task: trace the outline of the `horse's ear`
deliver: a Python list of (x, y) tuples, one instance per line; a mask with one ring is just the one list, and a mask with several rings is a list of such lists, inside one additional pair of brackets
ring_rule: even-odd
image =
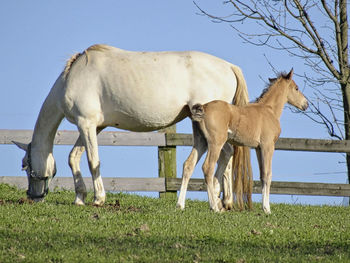
[(13, 143), (21, 149), (25, 151), (27, 151), (28, 147), (28, 144), (20, 143), (21, 142), (12, 141), (12, 143)]
[(286, 78), (290, 80), (292, 79), (294, 71), (293, 68), (292, 68), (290, 72), (287, 74)]
[(269, 78), (269, 82), (272, 83), (276, 81), (278, 79), (276, 78)]

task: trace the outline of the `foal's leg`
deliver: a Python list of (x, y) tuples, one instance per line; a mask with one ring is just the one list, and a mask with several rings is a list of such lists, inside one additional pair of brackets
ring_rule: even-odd
[(196, 165), (202, 156), (205, 152), (207, 148), (207, 144), (205, 139), (203, 135), (199, 129), (199, 126), (197, 122), (192, 122), (193, 131), (194, 145), (190, 154), (186, 161), (184, 162), (183, 167), (182, 182), (178, 199), (177, 204), (176, 206), (181, 209), (185, 209), (185, 198), (188, 185), (191, 176)]
[(90, 171), (92, 175), (93, 184), (94, 192), (94, 205), (100, 206), (104, 204), (105, 200), (105, 192), (102, 179), (100, 173), (100, 163), (99, 159), (98, 150), (97, 136), (96, 127), (88, 120), (83, 119), (78, 122), (78, 126), (80, 133), (81, 139), (85, 146)]
[(272, 178), (272, 158), (274, 150), (274, 146), (268, 145), (269, 146), (264, 146), (256, 149), (257, 156), (259, 164), (260, 174), (260, 178), (262, 186), (262, 207), (263, 211), (267, 214), (271, 214), (269, 198), (271, 182)]
[(221, 201), (215, 191), (214, 179), (214, 175), (215, 165), (218, 160), (220, 153), (221, 150), (225, 142), (225, 141), (221, 143), (212, 143), (208, 142), (208, 152), (202, 168), (207, 186), (208, 197), (210, 206), (210, 208), (216, 212), (220, 211), (222, 209), (222, 205)]
[[(87, 195), (86, 187), (83, 179), (81, 173), (80, 167), (80, 163), (81, 157), (85, 150), (80, 134), (76, 142), (69, 155), (69, 165), (71, 169), (73, 176), (75, 188), (76, 196), (74, 203), (74, 204), (79, 205), (84, 205), (85, 199)], [(96, 132), (98, 134), (104, 129), (99, 127)]]
[[(233, 209), (233, 200), (232, 169), (232, 160), (233, 148), (231, 144), (226, 142), (223, 147), (221, 151), (216, 172), (215, 171), (215, 176), (216, 180), (214, 180), (215, 187), (215, 191), (218, 196), (220, 196), (221, 188), (223, 191), (223, 204), (226, 210)], [(221, 183), (222, 185), (224, 187), (221, 187)]]

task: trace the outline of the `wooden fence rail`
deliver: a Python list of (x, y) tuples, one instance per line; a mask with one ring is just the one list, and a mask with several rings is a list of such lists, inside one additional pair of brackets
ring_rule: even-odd
[[(168, 134), (160, 132), (124, 132), (107, 131), (99, 133), (98, 137), (99, 146), (193, 146), (192, 134), (172, 133)], [(300, 151), (323, 152), (332, 152), (341, 153), (350, 152), (350, 141), (344, 140), (324, 140), (316, 139), (294, 138), (279, 138), (276, 144), (276, 150)], [(32, 130), (8, 130), (0, 129), (0, 144), (12, 144), (12, 141), (19, 141), (25, 143), (30, 143), (32, 136)], [(57, 145), (74, 145), (79, 135), (77, 131), (57, 131), (54, 143)]]
[[(123, 192), (161, 192), (159, 193), (171, 192), (180, 190), (181, 180), (180, 178), (117, 178), (103, 177), (104, 186), (106, 191)], [(271, 185), (271, 194), (309, 195), (322, 196), (350, 196), (350, 185), (348, 184), (311, 183), (291, 182), (284, 182), (274, 181)], [(73, 177), (55, 177), (50, 185), (50, 190), (58, 189), (74, 190)], [(27, 178), (24, 176), (0, 176), (0, 183), (5, 183), (16, 186), (20, 189), (27, 189)], [(204, 179), (190, 179), (188, 187), (188, 191), (206, 191), (206, 185)], [(253, 189), (253, 193), (261, 193), (261, 183), (258, 181), (254, 181)], [(88, 190), (93, 190), (92, 185), (92, 180), (88, 177), (83, 177)]]
[[(160, 147), (192, 146), (192, 135), (175, 133), (153, 132), (142, 133), (105, 131), (100, 133), (98, 136), (99, 145), (110, 146), (156, 146)], [(103, 180), (107, 191), (148, 191), (164, 193), (167, 192), (177, 192), (180, 188), (181, 178), (113, 178), (105, 177)], [(312, 195), (335, 196), (350, 196), (350, 184), (344, 184), (307, 183), (293, 182), (272, 182), (271, 189), (271, 194)], [(302, 151), (325, 152), (334, 152), (338, 153), (350, 152), (350, 141), (343, 141), (310, 139), (280, 138), (276, 144), (276, 150)], [(12, 144), (12, 141), (17, 141), (25, 143), (30, 143), (32, 136), (32, 130), (0, 130), (0, 144)], [(73, 145), (78, 137), (78, 132), (74, 131), (58, 131), (56, 135), (54, 143), (57, 145)], [(0, 183), (9, 183), (23, 189), (27, 188), (27, 179), (24, 177), (12, 176), (4, 176), (0, 178)], [(56, 177), (52, 183), (50, 188), (61, 188), (73, 190), (73, 182), (72, 178), (66, 177)], [(189, 191), (206, 191), (206, 187), (203, 179), (191, 179), (188, 188)], [(261, 193), (261, 189), (260, 182), (254, 181), (253, 193)], [(92, 189), (90, 177), (86, 182), (88, 188)]]

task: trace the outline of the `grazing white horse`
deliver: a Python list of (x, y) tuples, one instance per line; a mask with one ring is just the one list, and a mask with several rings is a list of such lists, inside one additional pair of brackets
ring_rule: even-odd
[[(48, 186), (56, 171), (55, 163), (52, 153), (54, 137), (59, 125), (64, 117), (79, 128), (80, 135), (69, 157), (69, 163), (73, 173), (76, 195), (75, 204), (83, 205), (86, 195), (86, 188), (81, 175), (79, 164), (82, 153), (86, 149), (89, 167), (92, 175), (94, 191), (94, 205), (102, 205), (105, 201), (105, 192), (100, 173), (100, 163), (98, 153), (97, 134), (103, 129), (108, 126), (134, 131), (151, 131), (166, 127), (178, 122), (190, 115), (190, 109), (194, 105), (199, 103), (203, 104), (213, 100), (222, 100), (244, 106), (248, 101), (247, 87), (241, 71), (238, 67), (216, 57), (200, 52), (132, 52), (105, 45), (95, 45), (71, 57), (49, 93), (40, 111), (34, 130), (31, 144), (15, 143), (26, 152), (21, 164), (27, 173), (29, 186), (27, 193), (28, 197), (35, 200), (42, 200), (48, 191)], [(231, 208), (233, 200), (232, 195), (231, 171), (225, 169), (232, 154), (232, 147), (228, 146), (223, 152), (218, 164), (220, 174), (217, 174), (218, 192), (220, 191), (221, 176), (224, 175), (224, 189), (224, 205)], [(184, 176), (189, 172), (206, 150), (206, 145), (200, 148), (194, 147), (188, 159), (184, 165)], [(179, 208), (184, 208), (187, 185), (183, 185), (178, 204)], [(193, 128), (196, 140), (204, 140), (194, 123)]]

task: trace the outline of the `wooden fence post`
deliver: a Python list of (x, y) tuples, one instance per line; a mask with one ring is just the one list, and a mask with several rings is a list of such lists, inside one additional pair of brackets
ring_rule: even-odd
[[(176, 146), (159, 146), (158, 149), (158, 173), (159, 177), (170, 178), (176, 178), (177, 176), (176, 165)], [(176, 198), (177, 196), (177, 191), (164, 191), (166, 192), (161, 192), (159, 193), (159, 197), (164, 198), (164, 197), (169, 198)], [(164, 132), (167, 134), (172, 133), (176, 133), (176, 125), (174, 125), (167, 128), (161, 130), (158, 132)]]

